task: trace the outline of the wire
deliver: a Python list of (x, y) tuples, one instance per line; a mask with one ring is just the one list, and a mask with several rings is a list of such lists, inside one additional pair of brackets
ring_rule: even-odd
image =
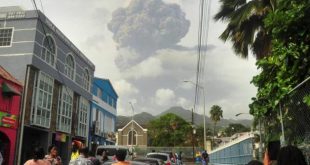
[(197, 60), (196, 81), (195, 97), (194, 110), (196, 110), (196, 106), (201, 104), (205, 102), (204, 90), (205, 90), (204, 86), (205, 76), (205, 67), (207, 51), (207, 45), (209, 26), (210, 14), (211, 0), (207, 1), (203, 0), (200, 0), (199, 9), (199, 16), (198, 37), (198, 43), (197, 52), (198, 56)]

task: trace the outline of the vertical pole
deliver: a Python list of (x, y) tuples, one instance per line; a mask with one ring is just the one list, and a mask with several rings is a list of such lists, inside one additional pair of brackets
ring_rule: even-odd
[(281, 146), (285, 145), (285, 136), (284, 131), (283, 118), (282, 114), (281, 103), (279, 103), (280, 116), (281, 128), (282, 133), (281, 142)]
[(260, 138), (259, 147), (259, 159), (261, 162), (262, 158), (262, 138), (261, 123), (261, 118), (259, 118), (259, 134)]
[(193, 159), (194, 163), (195, 161), (195, 151), (194, 136), (194, 110), (192, 107), (192, 145)]
[(18, 141), (17, 143), (18, 149), (16, 153), (17, 153), (17, 162), (15, 161), (16, 164), (21, 164), (21, 158), (23, 142), (24, 134), (24, 122), (25, 118), (26, 104), (28, 92), (29, 79), (30, 73), (30, 67), (31, 66), (27, 65), (26, 70), (26, 74), (25, 78), (26, 80), (24, 85), (22, 98), (21, 101), (22, 102), (21, 105), (22, 106), (20, 109), (21, 112), (18, 114), (22, 115), (20, 117), (21, 119), (19, 125), (19, 132)]
[(203, 121), (204, 127), (203, 125), (204, 132), (204, 134), (203, 139), (204, 137), (203, 141), (204, 147), (203, 147), (205, 151), (206, 149), (206, 123), (205, 108), (205, 92), (204, 88), (202, 88), (203, 90), (203, 97), (204, 101), (203, 104), (204, 102), (203, 113)]

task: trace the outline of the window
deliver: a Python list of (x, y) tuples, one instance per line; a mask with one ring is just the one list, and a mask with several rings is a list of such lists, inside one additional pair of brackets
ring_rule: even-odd
[(3, 46), (9, 46), (11, 45), (13, 30), (13, 28), (4, 28), (0, 29), (0, 47)]
[(88, 100), (84, 99), (86, 98), (80, 97), (79, 113), (78, 118), (78, 127), (77, 134), (78, 136), (87, 137), (88, 118), (89, 107), (90, 107)]
[(99, 109), (95, 108), (93, 110), (93, 117), (94, 129), (94, 133), (99, 136), (103, 136), (103, 115), (101, 111)]
[(110, 115), (105, 115), (104, 122), (104, 130), (106, 133), (109, 132), (114, 132), (114, 123), (112, 121), (112, 117), (108, 116)]
[(53, 88), (54, 84), (54, 79), (45, 73), (41, 71), (36, 73), (35, 76), (35, 88), (34, 88), (32, 109), (31, 120), (32, 124), (35, 125), (44, 127), (49, 128), (50, 126), (51, 113), (52, 105)]
[(82, 81), (83, 85), (83, 88), (87, 90), (88, 91), (89, 91), (90, 77), (89, 73), (87, 69), (85, 69), (83, 75), (83, 83)]
[(128, 136), (128, 145), (136, 145), (136, 131), (129, 131)]
[(43, 42), (43, 46), (42, 50), (41, 59), (45, 61), (47, 63), (53, 66), (54, 66), (55, 58), (56, 48), (55, 43), (52, 37), (50, 36), (46, 36)]
[(72, 55), (68, 54), (70, 55), (67, 55), (66, 59), (65, 68), (65, 73), (70, 79), (74, 80), (75, 66), (74, 60)]
[(73, 91), (70, 89), (64, 86), (62, 86), (59, 96), (59, 100), (57, 116), (57, 125), (56, 129), (59, 131), (65, 132), (67, 133), (71, 133), (72, 114), (73, 104)]

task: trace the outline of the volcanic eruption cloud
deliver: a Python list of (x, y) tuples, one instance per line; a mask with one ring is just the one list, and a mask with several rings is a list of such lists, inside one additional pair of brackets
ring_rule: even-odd
[(187, 34), (191, 22), (185, 18), (185, 14), (177, 4), (169, 4), (165, 3), (161, 0), (132, 0), (127, 8), (120, 8), (114, 11), (112, 15), (112, 19), (108, 24), (108, 28), (113, 34), (114, 41), (118, 44), (119, 54), (116, 59), (116, 63), (120, 69), (125, 69), (142, 61), (153, 54), (158, 50), (173, 47)]

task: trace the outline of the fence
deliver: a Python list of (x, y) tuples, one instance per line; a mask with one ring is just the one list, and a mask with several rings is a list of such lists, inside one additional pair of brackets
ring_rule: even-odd
[(214, 150), (209, 153), (210, 159), (210, 164), (215, 164), (236, 165), (244, 165), (248, 163), (249, 161), (253, 160), (254, 150), (253, 145), (254, 147), (254, 134), (252, 133), (248, 133), (220, 147)]
[(281, 141), (285, 144), (290, 144), (295, 145), (302, 149), (307, 160), (309, 165), (310, 157), (310, 77), (295, 87), (285, 98), (280, 101), (278, 108), (280, 123), (282, 123), (274, 127), (277, 130), (281, 130)]

